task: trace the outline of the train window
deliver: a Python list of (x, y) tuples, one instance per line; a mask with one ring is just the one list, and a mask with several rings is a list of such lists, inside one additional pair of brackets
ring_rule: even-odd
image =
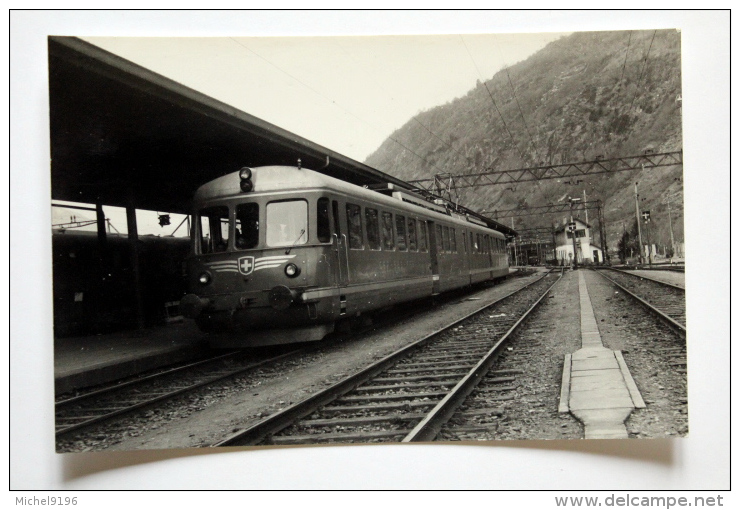
[(392, 214), (387, 212), (382, 212), (382, 227), (383, 245), (383, 249), (388, 250), (393, 250), (395, 246), (394, 239), (393, 221)]
[(227, 250), (229, 235), (229, 209), (225, 206), (215, 206), (202, 209), (199, 211), (200, 223), (200, 234), (201, 238), (200, 251), (202, 254), (223, 252)]
[(450, 252), (450, 246), (449, 227), (444, 225), (443, 230), (443, 251), (446, 252)]
[(236, 208), (235, 229), (235, 247), (238, 249), (248, 249), (255, 248), (259, 242), (259, 205), (255, 203), (238, 204)]
[(468, 249), (467, 246), (467, 236), (465, 233), (465, 231), (462, 231), (463, 246), (464, 252), (465, 253), (467, 254)]
[(290, 246), (306, 244), (308, 239), (308, 203), (304, 200), (286, 200), (288, 201), (271, 202), (266, 205), (266, 244), (271, 247)]
[(452, 227), (450, 230), (450, 248), (453, 253), (457, 253), (456, 236), (456, 230)]
[(487, 235), (485, 235), (484, 248), (485, 253), (490, 253), (490, 237)]
[(398, 250), (402, 251), (406, 250), (405, 216), (396, 215), (396, 230), (397, 246)]
[(417, 251), (417, 242), (416, 223), (416, 219), (409, 218), (407, 221), (408, 245), (409, 251)]
[(380, 250), (381, 248), (378, 211), (376, 209), (366, 208), (365, 211), (365, 220), (366, 224), (368, 245), (370, 250)]
[(442, 231), (443, 233), (442, 226), (438, 224), (436, 225), (435, 226), (436, 244), (436, 248), (438, 252), (442, 252), (443, 250), (443, 236)]
[(474, 253), (475, 251), (473, 240), (473, 233), (471, 232), (469, 232), (469, 242), (471, 253)]
[(361, 209), (358, 205), (348, 203), (346, 206), (347, 220), (349, 232), (349, 245), (350, 249), (356, 249), (360, 250), (363, 249), (363, 236), (362, 232)]
[(317, 204), (317, 237), (319, 242), (324, 243), (330, 242), (331, 236), (329, 206), (329, 199), (324, 197), (318, 199)]
[(481, 234), (476, 234), (476, 238), (475, 249), (476, 253), (482, 253), (482, 249)]
[(420, 252), (424, 252), (428, 251), (427, 244), (427, 226), (425, 221), (420, 220), (418, 224), (418, 248)]

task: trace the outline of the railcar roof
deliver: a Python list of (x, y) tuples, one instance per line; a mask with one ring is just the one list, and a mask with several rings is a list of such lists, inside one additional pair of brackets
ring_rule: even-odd
[(287, 191), (329, 190), (382, 204), (390, 207), (403, 209), (416, 214), (424, 214), (436, 219), (491, 231), (499, 235), (504, 235), (496, 230), (467, 221), (457, 215), (447, 215), (370, 190), (308, 169), (288, 166), (266, 166), (253, 169), (252, 179), (255, 191), (245, 193), (240, 190), (239, 171), (218, 178), (200, 187), (195, 194), (196, 207), (209, 200), (227, 198), (240, 198), (246, 201), (251, 197), (259, 197)]

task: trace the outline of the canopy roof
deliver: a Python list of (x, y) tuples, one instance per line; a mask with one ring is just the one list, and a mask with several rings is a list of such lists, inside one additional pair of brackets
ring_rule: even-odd
[[(412, 185), (314, 143), (155, 73), (78, 38), (51, 36), (49, 40), (49, 65), (52, 199), (117, 206), (132, 205), (136, 208), (189, 214), (191, 199), (200, 185), (245, 166), (295, 165), (300, 158), (302, 166), (357, 185), (374, 187), (390, 183), (401, 188), (414, 189)], [(486, 218), (490, 226), (510, 235), (513, 230)]]

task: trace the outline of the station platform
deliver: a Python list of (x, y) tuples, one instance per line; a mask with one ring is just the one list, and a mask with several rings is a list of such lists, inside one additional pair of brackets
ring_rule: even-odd
[(148, 370), (187, 360), (195, 357), (206, 350), (205, 336), (191, 320), (140, 330), (126, 331), (109, 334), (80, 337), (56, 338), (54, 346), (54, 360), (55, 394), (61, 394), (82, 388), (110, 382)]
[(627, 272), (638, 276), (642, 276), (674, 285), (685, 288), (685, 274), (683, 273), (668, 271), (644, 270), (628, 270)]
[(559, 412), (572, 414), (585, 425), (585, 439), (612, 439), (627, 438), (628, 434), (624, 422), (635, 408), (644, 408), (645, 404), (620, 352), (608, 349), (603, 346), (582, 270), (578, 271), (579, 288), (582, 348), (565, 357)]

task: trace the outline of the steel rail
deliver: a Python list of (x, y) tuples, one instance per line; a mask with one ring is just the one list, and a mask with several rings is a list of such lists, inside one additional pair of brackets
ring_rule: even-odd
[(662, 285), (679, 290), (685, 293), (685, 288), (671, 283), (659, 280), (649, 276), (642, 275), (638, 275), (622, 269), (610, 267), (604, 268), (607, 269), (636, 278), (643, 279)]
[(331, 402), (394, 365), (398, 361), (431, 341), (441, 333), (450, 329), (482, 311), (520, 292), (545, 278), (552, 271), (547, 271), (539, 278), (504, 296), (478, 308), (472, 312), (406, 346), (401, 348), (369, 366), (319, 392), (278, 412), (268, 416), (248, 427), (233, 434), (222, 440), (211, 445), (213, 447), (254, 445), (288, 427), (297, 421), (313, 412), (318, 408)]
[(240, 351), (232, 351), (227, 353), (181, 366), (140, 378), (111, 386), (66, 399), (55, 402), (56, 409), (86, 400), (94, 397), (98, 397), (107, 393), (113, 393), (127, 387), (136, 385), (192, 368), (235, 355), (240, 353)]
[(278, 356), (257, 362), (225, 374), (222, 374), (189, 386), (165, 393), (156, 397), (97, 416), (91, 418), (87, 420), (73, 424), (58, 430), (54, 433), (57, 439), (70, 433), (90, 426), (134, 411), (159, 402), (170, 399), (182, 394), (234, 376), (253, 369), (268, 363), (278, 361), (288, 356), (293, 355), (302, 349), (297, 350), (282, 354)]
[(523, 323), (549, 293), (553, 286), (561, 280), (562, 272), (560, 276), (520, 318), (511, 327), (470, 371), (458, 383), (427, 415), (423, 420), (416, 425), (401, 442), (409, 442), (433, 441), (443, 426), (480, 382), (496, 360), (503, 346), (509, 338)]
[(638, 296), (626, 288), (604, 274), (600, 271), (594, 271), (607, 280), (644, 306), (649, 311), (661, 319), (675, 332), (684, 339), (686, 338), (686, 327), (675, 320), (642, 298)]

